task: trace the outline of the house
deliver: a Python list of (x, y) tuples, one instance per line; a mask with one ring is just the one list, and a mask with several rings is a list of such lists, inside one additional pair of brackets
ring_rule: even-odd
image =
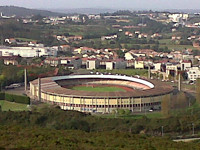
[(102, 42), (104, 40), (108, 40), (115, 39), (119, 36), (115, 35), (110, 35), (112, 36), (102, 36), (101, 38)]
[(114, 60), (114, 69), (125, 69), (127, 66), (126, 60), (125, 62), (123, 59), (116, 59), (118, 60)]
[(161, 71), (161, 63), (155, 63), (153, 64), (154, 68), (154, 71)]
[(114, 63), (111, 61), (109, 61), (105, 63), (106, 67), (106, 70), (113, 70), (114, 68)]
[(182, 57), (183, 60), (193, 60), (194, 58), (194, 56), (190, 54), (183, 54)]
[(178, 72), (178, 70), (179, 64), (175, 63), (167, 63), (166, 66), (166, 74), (168, 78), (170, 76), (168, 75), (175, 76), (176, 76)]
[(71, 69), (77, 69), (81, 68), (82, 62), (82, 60), (80, 58), (76, 57), (66, 57), (64, 58), (60, 58), (60, 65), (65, 66)]
[(191, 61), (183, 60), (180, 65), (181, 65), (181, 70), (186, 70), (187, 68), (191, 68), (192, 66), (192, 65)]
[(86, 65), (86, 69), (89, 70), (98, 69), (100, 65), (100, 61), (97, 59), (89, 59), (88, 61), (87, 59)]
[(193, 47), (195, 48), (199, 48), (200, 46), (200, 42), (193, 42)]
[(135, 60), (134, 64), (134, 68), (137, 69), (144, 69), (144, 61), (139, 60)]
[(5, 43), (14, 44), (18, 43), (17, 42), (15, 38), (8, 38), (10, 39), (5, 39)]
[(4, 60), (4, 64), (7, 65), (18, 65), (18, 61), (14, 58), (12, 57), (8, 57), (10, 58), (5, 58)]
[(56, 36), (57, 40), (60, 41), (64, 41), (68, 38), (65, 37), (67, 36), (60, 35)]
[(48, 57), (50, 58), (46, 58), (44, 61), (44, 63), (49, 65), (52, 66), (56, 67), (57, 66), (60, 64), (60, 59), (58, 58), (52, 57)]
[(174, 36), (176, 35), (172, 36), (172, 38), (170, 39), (175, 40), (180, 40), (182, 38), (179, 36)]
[(62, 51), (67, 51), (71, 49), (70, 45), (61, 45), (60, 47)]
[(127, 60), (126, 62), (126, 66), (129, 68), (135, 67), (134, 66), (135, 61), (133, 60)]
[(92, 15), (88, 15), (88, 18), (92, 20), (95, 19), (95, 20), (100, 19), (101, 19), (101, 16), (99, 15), (90, 14)]
[(148, 36), (148, 34), (141, 33), (143, 34), (139, 34), (138, 37), (139, 39), (143, 38), (147, 38)]
[(158, 33), (155, 33), (150, 37), (153, 38), (161, 38), (163, 36)]
[(191, 67), (193, 68), (188, 68), (187, 70), (188, 80), (193, 81), (198, 80), (196, 79), (200, 78), (200, 71), (198, 67)]
[(200, 61), (200, 55), (198, 55), (194, 57), (196, 58), (194, 59), (198, 59), (196, 60)]
[(71, 36), (66, 38), (67, 43), (68, 42), (75, 41), (79, 41), (83, 39), (84, 38), (80, 35), (78, 36)]
[(126, 36), (133, 37), (134, 34), (128, 31), (126, 31), (125, 34)]
[(125, 53), (125, 57), (124, 55), (125, 59), (126, 60), (133, 60), (134, 58), (133, 54), (129, 52)]
[(92, 48), (86, 47), (79, 47), (81, 48), (74, 49), (74, 53), (77, 54), (85, 54), (93, 52), (91, 51), (96, 51)]
[(145, 56), (149, 57), (153, 57), (158, 54), (158, 53), (153, 50), (149, 49), (142, 49), (138, 50), (132, 50), (128, 52), (130, 53), (134, 56), (139, 57), (145, 57)]

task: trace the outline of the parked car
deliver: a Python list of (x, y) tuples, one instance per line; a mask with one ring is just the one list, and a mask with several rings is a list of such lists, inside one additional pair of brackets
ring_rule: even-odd
[(14, 87), (12, 86), (5, 86), (5, 89), (14, 89)]

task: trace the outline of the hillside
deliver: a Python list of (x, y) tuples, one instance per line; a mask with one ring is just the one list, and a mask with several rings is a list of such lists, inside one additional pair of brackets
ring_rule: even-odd
[(57, 16), (64, 15), (63, 13), (59, 13), (46, 10), (44, 10), (30, 9), (22, 7), (10, 6), (0, 6), (0, 11), (1, 13), (2, 11), (3, 15), (8, 16), (16, 15), (18, 17), (30, 16), (34, 15), (49, 16)]
[(114, 9), (110, 9), (102, 8), (75, 8), (73, 9), (51, 9), (51, 11), (63, 13), (70, 14), (75, 14), (73, 13), (78, 14), (96, 14), (105, 13), (107, 12), (112, 13), (118, 10)]

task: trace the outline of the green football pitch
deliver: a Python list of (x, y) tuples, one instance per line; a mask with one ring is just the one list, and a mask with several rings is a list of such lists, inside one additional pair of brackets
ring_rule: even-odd
[(94, 87), (90, 86), (75, 86), (70, 89), (75, 90), (84, 91), (99, 92), (117, 92), (122, 91), (120, 92), (124, 92), (126, 91), (122, 88), (118, 87), (114, 87), (110, 86), (112, 87), (106, 86), (98, 86)]

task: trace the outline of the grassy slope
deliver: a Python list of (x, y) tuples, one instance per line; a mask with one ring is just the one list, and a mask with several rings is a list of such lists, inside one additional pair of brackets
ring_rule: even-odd
[(0, 106), (1, 104), (2, 111), (9, 111), (7, 110), (16, 111), (28, 111), (29, 110), (26, 104), (22, 104), (11, 102), (6, 101), (4, 100), (0, 100)]
[(41, 128), (31, 128), (11, 127), (13, 128), (7, 127), (1, 127), (0, 134), (0, 148), (13, 149), (42, 149), (40, 150), (49, 149), (71, 149), (75, 150), (82, 149), (80, 150), (97, 149), (103, 149), (108, 150), (120, 149), (151, 150), (169, 150), (167, 149), (176, 150), (180, 150), (199, 149), (199, 140), (195, 143), (191, 142), (192, 143), (178, 143), (174, 142), (168, 138), (164, 137), (163, 138), (157, 137), (150, 137), (143, 135), (136, 135), (128, 133), (118, 132), (99, 132), (97, 133), (93, 132), (89, 133), (80, 131), (62, 130), (53, 130)]

